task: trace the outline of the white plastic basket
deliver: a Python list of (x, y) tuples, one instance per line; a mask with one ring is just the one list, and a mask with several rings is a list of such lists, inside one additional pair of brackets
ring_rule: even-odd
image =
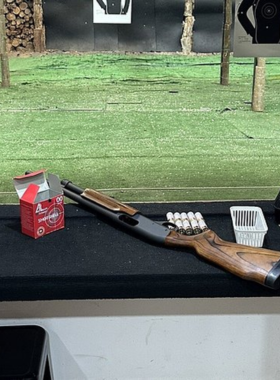
[(234, 230), (236, 241), (239, 245), (240, 244), (257, 247), (262, 247), (265, 235), (268, 229), (261, 207), (253, 207), (233, 206), (235, 207), (230, 207), (230, 211)]

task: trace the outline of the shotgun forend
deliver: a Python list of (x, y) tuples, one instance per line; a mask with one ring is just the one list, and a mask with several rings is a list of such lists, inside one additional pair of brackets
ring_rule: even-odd
[(164, 245), (171, 247), (190, 248), (196, 251), (199, 256), (217, 265), (227, 271), (246, 280), (253, 281), (270, 288), (277, 289), (280, 287), (280, 252), (267, 249), (251, 247), (222, 240), (214, 231), (208, 230), (197, 235), (189, 236), (183, 235), (169, 229), (163, 225), (153, 221), (143, 215), (137, 210), (95, 190), (88, 189), (84, 190), (73, 184), (70, 180), (61, 181), (64, 191), (64, 195), (85, 207), (90, 211), (103, 215), (134, 233), (154, 243)]

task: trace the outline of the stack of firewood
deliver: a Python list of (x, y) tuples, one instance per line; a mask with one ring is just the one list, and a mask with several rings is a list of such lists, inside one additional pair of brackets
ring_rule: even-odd
[(5, 0), (5, 5), (4, 9), (6, 20), (7, 49), (9, 51), (17, 51), (21, 52), (34, 50), (34, 29), (33, 6), (33, 0)]

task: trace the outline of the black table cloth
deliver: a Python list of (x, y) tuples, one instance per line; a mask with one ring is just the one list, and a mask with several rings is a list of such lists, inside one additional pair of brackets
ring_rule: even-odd
[[(185, 249), (175, 249), (153, 245), (127, 233), (76, 205), (70, 204), (65, 206), (66, 220), (66, 228), (35, 240), (20, 233), (19, 205), (0, 205), (0, 301), (33, 300), (144, 298), (208, 297), (272, 297), (280, 295), (280, 290), (271, 290), (255, 283), (243, 280), (201, 259), (192, 251)], [(223, 240), (235, 241), (229, 210), (230, 206), (235, 205), (260, 206), (264, 213), (269, 229), (265, 238), (264, 247), (280, 251), (280, 228), (275, 220), (273, 201), (249, 202), (162, 203), (133, 204), (132, 206), (155, 221), (164, 221), (166, 212), (201, 211), (209, 227), (217, 233)]]

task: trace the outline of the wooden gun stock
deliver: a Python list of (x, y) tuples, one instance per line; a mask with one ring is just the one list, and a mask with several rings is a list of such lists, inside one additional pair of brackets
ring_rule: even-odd
[(209, 230), (198, 235), (192, 236), (185, 236), (173, 231), (165, 238), (165, 245), (173, 247), (189, 247), (194, 249), (198, 255), (207, 260), (212, 262), (235, 275), (244, 279), (256, 282), (273, 289), (278, 289), (280, 286), (280, 252), (267, 249), (250, 247), (251, 246), (242, 245), (222, 240), (214, 231)]
[(144, 216), (137, 210), (95, 190), (89, 189), (84, 190), (78, 187), (67, 180), (60, 181), (64, 188), (64, 195), (73, 200), (81, 204), (92, 212), (96, 212), (104, 215), (110, 219), (136, 234), (140, 235), (146, 240), (171, 247), (188, 248), (195, 250), (197, 254), (208, 261), (213, 263), (237, 276), (247, 280), (253, 281), (270, 288), (277, 289), (280, 287), (280, 252), (267, 249), (251, 247), (222, 240), (214, 231), (208, 230), (198, 235), (188, 236), (172, 231), (160, 224), (155, 222)]

